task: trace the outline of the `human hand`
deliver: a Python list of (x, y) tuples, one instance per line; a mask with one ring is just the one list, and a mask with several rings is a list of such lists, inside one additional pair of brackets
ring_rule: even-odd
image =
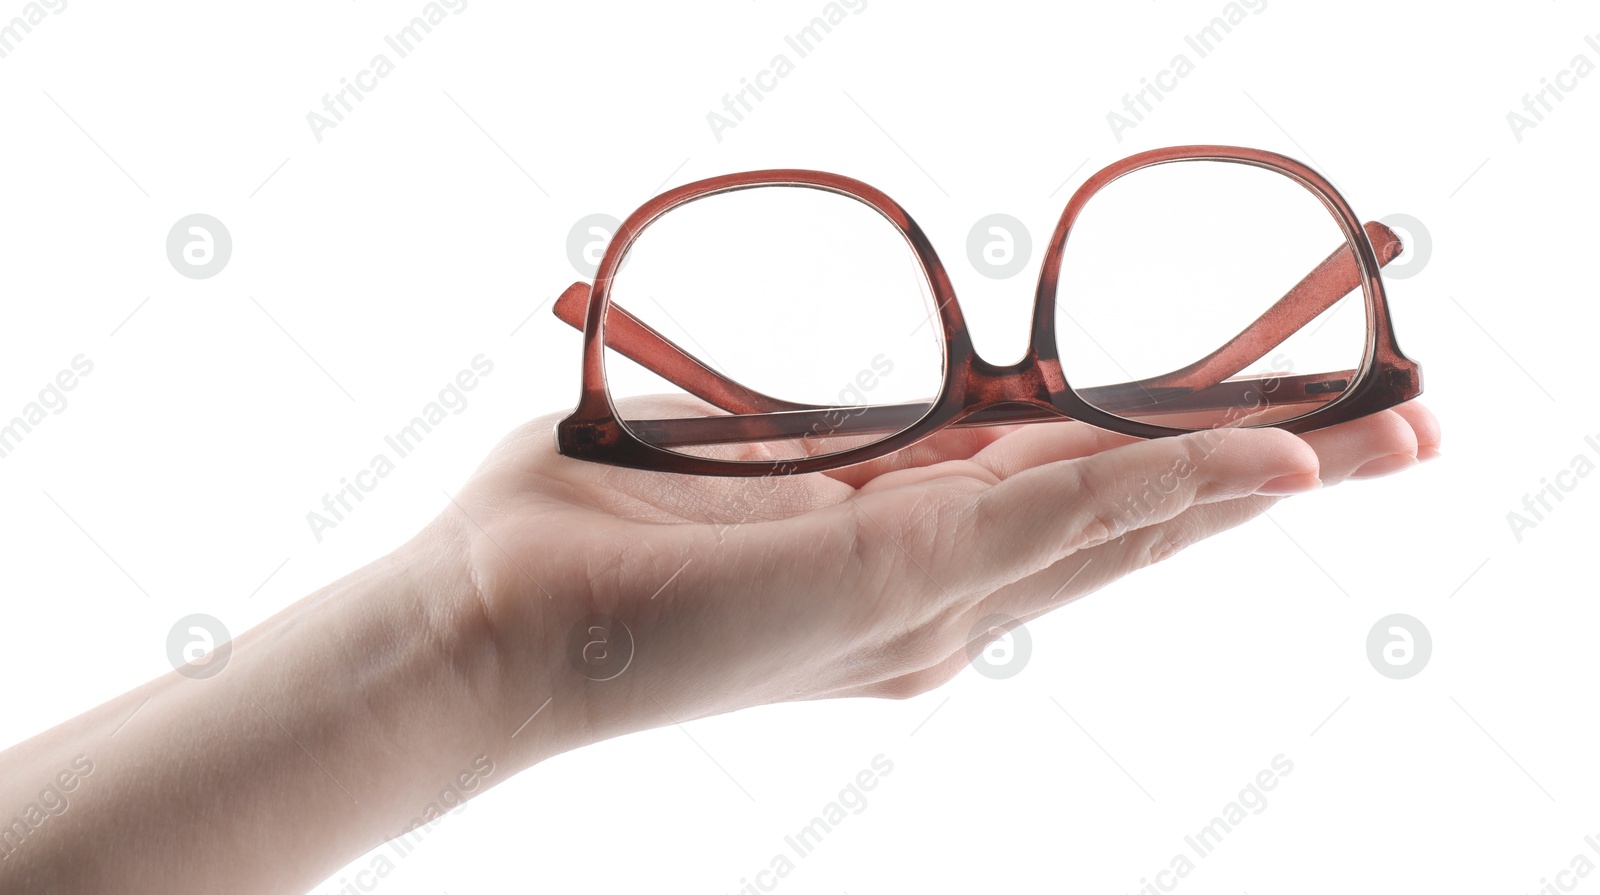
[[(8, 846), (0, 866), (0, 890), (153, 892), (204, 891), (274, 892), (307, 887), (378, 843), (400, 836), (543, 758), (616, 735), (766, 703), (840, 696), (906, 697), (930, 690), (954, 676), (993, 633), (991, 616), (1026, 621), (1263, 512), (1284, 494), (1402, 468), (1437, 451), (1439, 425), (1415, 403), (1301, 437), (1268, 428), (1220, 430), (1140, 443), (1073, 422), (1000, 429), (952, 429), (896, 454), (833, 474), (750, 479), (688, 477), (580, 462), (555, 453), (548, 417), (523, 427), (503, 441), (441, 516), (396, 552), (322, 589), (234, 640), (226, 671), (208, 680), (170, 673), (0, 754), (0, 804), (23, 804), (73, 756), (93, 754), (93, 785), (74, 790), (71, 811)], [(585, 653), (589, 616), (605, 616), (607, 658)], [(618, 622), (632, 635), (633, 651), (619, 655)]]
[[(484, 691), (501, 694), (500, 723), (513, 728), (538, 706), (543, 747), (525, 761), (625, 733), (773, 702), (841, 696), (909, 697), (937, 687), (966, 667), (973, 650), (999, 634), (981, 623), (997, 615), (1025, 622), (1262, 513), (1285, 495), (1399, 470), (1436, 454), (1441, 432), (1433, 414), (1416, 403), (1299, 437), (1276, 429), (1227, 429), (1141, 442), (1075, 422), (947, 431), (898, 454), (831, 474), (750, 479), (681, 476), (580, 462), (558, 455), (549, 436), (553, 417), (528, 424), (501, 443), (441, 519), (467, 542), (483, 611), (481, 634), (499, 659)], [(612, 652), (590, 673), (581, 654), (586, 644)], [(605, 618), (592, 636), (585, 619)]]

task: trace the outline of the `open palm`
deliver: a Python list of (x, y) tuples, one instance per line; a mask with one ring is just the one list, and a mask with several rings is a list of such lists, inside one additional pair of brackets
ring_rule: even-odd
[[(1344, 480), (1394, 472), (1437, 453), (1439, 426), (1430, 412), (1416, 403), (1299, 437), (1276, 429), (1228, 429), (1142, 442), (1073, 422), (947, 431), (881, 460), (829, 474), (743, 479), (648, 472), (576, 461), (555, 452), (550, 417), (524, 426), (499, 445), (458, 497), (452, 511), (470, 544), (485, 616), (501, 655), (502, 678), (509, 693), (537, 679), (562, 681), (550, 706), (595, 739), (775, 701), (842, 696), (908, 697), (935, 688), (962, 670), (975, 650), (1001, 633), (1262, 513), (1283, 496)], [(625, 663), (608, 654), (614, 676), (585, 673), (581, 627), (598, 617), (626, 628)]]

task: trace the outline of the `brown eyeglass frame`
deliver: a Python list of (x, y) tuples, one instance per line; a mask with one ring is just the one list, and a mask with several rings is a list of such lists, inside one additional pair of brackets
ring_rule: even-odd
[[(1163, 409), (1228, 409), (1248, 400), (1287, 405), (1315, 403), (1334, 390), (1341, 394), (1298, 416), (1265, 425), (1300, 433), (1365, 416), (1413, 399), (1421, 393), (1420, 367), (1402, 353), (1395, 339), (1379, 269), (1404, 251), (1399, 237), (1379, 222), (1362, 223), (1328, 180), (1296, 160), (1264, 150), (1216, 145), (1168, 147), (1132, 155), (1097, 172), (1073, 194), (1048, 244), (1036, 290), (1029, 350), (1017, 363), (999, 367), (977, 356), (944, 266), (921, 228), (897, 202), (868, 184), (836, 174), (798, 169), (761, 170), (715, 177), (674, 188), (651, 199), (622, 222), (604, 252), (592, 286), (577, 281), (555, 301), (555, 316), (584, 332), (582, 389), (577, 408), (557, 425), (558, 448), (563, 455), (620, 466), (696, 475), (761, 476), (818, 472), (860, 463), (903, 449), (946, 427), (1003, 425), (1071, 419), (1139, 438), (1167, 437), (1195, 431), (1127, 419), (1103, 408), (1139, 409), (1159, 394)], [(610, 302), (611, 283), (630, 247), (653, 221), (679, 206), (717, 193), (767, 186), (807, 187), (829, 191), (866, 203), (901, 231), (927, 278), (944, 333), (944, 382), (929, 403), (836, 407), (783, 401), (748, 388), (712, 370), (658, 332)], [(1289, 176), (1318, 198), (1334, 217), (1347, 240), (1241, 333), (1199, 361), (1161, 376), (1086, 390), (1096, 401), (1087, 401), (1064, 379), (1053, 326), (1063, 246), (1086, 203), (1108, 183), (1146, 167), (1180, 161), (1214, 161), (1247, 164)], [(1361, 369), (1319, 374), (1232, 378), (1359, 286), (1364, 292), (1367, 316), (1366, 344)], [(603, 353), (608, 347), (730, 415), (682, 419), (621, 421), (607, 389)], [(729, 460), (699, 457), (667, 449), (672, 446), (724, 444), (864, 433), (888, 433), (881, 440), (853, 448), (787, 460)], [(633, 430), (643, 427), (649, 442)]]

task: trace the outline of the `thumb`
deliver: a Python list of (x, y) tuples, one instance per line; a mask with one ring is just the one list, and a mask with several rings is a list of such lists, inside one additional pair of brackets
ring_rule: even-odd
[(1128, 532), (1169, 520), (1193, 506), (1256, 494), (1285, 495), (1318, 488), (1318, 454), (1298, 436), (1281, 430), (1229, 428), (1208, 430), (1121, 446), (1089, 456), (1045, 464), (1017, 473), (978, 495), (973, 520), (978, 549), (966, 554), (965, 559), (978, 558), (995, 583), (1013, 581), (1048, 567), (1073, 552), (1116, 539)]

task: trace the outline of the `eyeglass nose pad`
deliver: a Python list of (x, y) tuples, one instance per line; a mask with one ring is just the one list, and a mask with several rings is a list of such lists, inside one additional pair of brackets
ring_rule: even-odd
[(1031, 401), (1008, 401), (990, 405), (980, 406), (959, 418), (953, 425), (963, 427), (1026, 423), (1049, 420), (1071, 420), (1072, 416), (1051, 404)]
[(968, 388), (964, 396), (964, 405), (969, 408), (991, 405), (1018, 404), (1054, 409), (1052, 390), (1048, 386), (1035, 352), (1031, 350), (1016, 363), (1003, 366), (995, 365), (976, 356), (970, 357), (968, 374)]

